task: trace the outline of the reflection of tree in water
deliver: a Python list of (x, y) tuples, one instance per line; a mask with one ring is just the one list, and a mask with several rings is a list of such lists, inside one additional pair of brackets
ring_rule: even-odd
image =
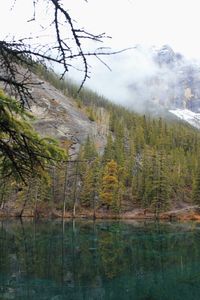
[(99, 238), (99, 251), (102, 264), (101, 266), (102, 270), (106, 277), (111, 278), (112, 278), (118, 275), (122, 272), (123, 272), (125, 266), (126, 260), (124, 260), (124, 245), (121, 237), (121, 233), (118, 231), (110, 231), (106, 232), (104, 231), (100, 233)]
[(101, 222), (97, 223), (89, 222), (50, 222), (46, 221), (35, 223), (34, 221), (24, 222), (15, 221), (11, 222), (2, 221), (0, 229), (0, 298), (4, 299), (8, 295), (17, 299), (35, 299), (39, 297), (61, 297), (58, 299), (123, 299), (124, 295), (130, 298), (134, 295), (138, 295), (138, 299), (159, 299), (158, 295), (164, 299), (179, 299), (183, 292), (187, 295), (183, 299), (188, 299), (189, 289), (193, 289), (192, 295), (194, 300), (199, 291), (200, 275), (199, 253), (200, 241), (198, 230), (174, 225), (150, 224), (133, 226), (117, 222)]

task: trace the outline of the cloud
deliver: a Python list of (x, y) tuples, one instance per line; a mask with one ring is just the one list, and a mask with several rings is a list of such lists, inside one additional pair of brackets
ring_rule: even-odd
[[(159, 104), (164, 107), (171, 107), (169, 108), (180, 107), (183, 103), (185, 89), (190, 85), (189, 78), (196, 78), (194, 73), (197, 71), (197, 64), (187, 60), (181, 55), (175, 52), (168, 46), (164, 46), (158, 49), (154, 47), (149, 48), (138, 45), (131, 50), (119, 54), (104, 58), (107, 65), (108, 64), (112, 71), (106, 70), (104, 65), (99, 62), (92, 59), (91, 64), (93, 66), (91, 79), (87, 81), (86, 85), (114, 102), (130, 108), (138, 112), (143, 113), (147, 112), (155, 105)], [(75, 76), (77, 79), (77, 74)]]
[[(154, 50), (140, 46), (136, 46), (131, 50), (104, 59), (107, 65), (108, 64), (111, 69), (111, 71), (105, 69), (105, 66), (98, 61), (91, 60), (92, 70), (92, 77), (87, 81), (86, 85), (96, 91), (97, 93), (102, 94), (112, 101), (143, 113), (147, 108), (148, 102), (153, 98), (159, 97), (161, 99), (163, 93), (174, 80), (174, 72), (167, 67), (161, 67), (154, 61)], [(161, 82), (156, 82), (156, 78), (162, 78)], [(77, 73), (71, 75), (77, 79)], [(81, 80), (80, 76), (79, 80)]]

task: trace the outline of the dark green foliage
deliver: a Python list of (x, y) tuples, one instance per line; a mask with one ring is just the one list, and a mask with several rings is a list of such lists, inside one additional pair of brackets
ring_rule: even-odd
[[(57, 75), (44, 69), (43, 67), (36, 66), (38, 73), (67, 95), (73, 98), (77, 101), (78, 108), (84, 110), (91, 121), (96, 121), (104, 125), (104, 116), (98, 117), (97, 111), (100, 109), (108, 116), (108, 122), (107, 141), (104, 149), (104, 153), (99, 154), (98, 147), (96, 147), (96, 140), (88, 136), (84, 145), (81, 146), (77, 160), (79, 161), (78, 165), (73, 162), (68, 170), (69, 174), (67, 203), (73, 202), (73, 195), (76, 194), (77, 204), (88, 208), (93, 208), (95, 199), (99, 208), (106, 205), (110, 209), (120, 211), (127, 210), (135, 206), (143, 208), (149, 208), (158, 216), (160, 212), (167, 210), (173, 207), (176, 203), (185, 201), (190, 204), (193, 201), (198, 204), (200, 203), (200, 177), (198, 160), (197, 158), (200, 151), (200, 132), (181, 122), (176, 121), (168, 121), (161, 118), (157, 119), (153, 119), (148, 116), (141, 116), (129, 110), (111, 103), (102, 97), (87, 89), (83, 89), (77, 97), (76, 92), (78, 88), (72, 81), (60, 81)], [(57, 174), (64, 174), (66, 171), (61, 168), (57, 171), (53, 181), (54, 191), (57, 195), (54, 201), (57, 204), (61, 203), (64, 183), (64, 177)], [(108, 168), (109, 161), (114, 161), (114, 175), (109, 173)], [(1, 190), (8, 194), (7, 187), (3, 184)]]
[(12, 175), (17, 181), (26, 181), (28, 178), (36, 176), (44, 176), (44, 171), (45, 167), (50, 161), (57, 162), (64, 159), (65, 155), (63, 150), (59, 148), (57, 144), (53, 139), (40, 137), (30, 124), (32, 117), (16, 100), (5, 95), (1, 89), (0, 94), (0, 174), (4, 177), (8, 177)]
[(165, 155), (163, 151), (160, 151), (154, 161), (154, 175), (152, 179), (152, 205), (156, 216), (159, 216), (159, 213), (166, 210), (170, 207), (169, 202), (169, 195), (170, 189), (169, 178), (169, 174), (168, 169), (166, 163), (166, 159)]
[(101, 176), (100, 169), (100, 162), (98, 158), (96, 158), (96, 159), (86, 165), (85, 173), (82, 180), (82, 188), (80, 194), (80, 201), (83, 206), (92, 208), (97, 205), (99, 204), (95, 203), (97, 199), (96, 200), (98, 193), (99, 195), (99, 188), (100, 174)]
[(88, 160), (86, 161), (92, 160), (96, 158), (98, 154), (97, 155), (97, 151), (94, 144), (94, 140), (93, 142), (89, 136), (88, 136), (84, 145), (84, 150), (83, 159)]
[(200, 159), (198, 159), (198, 161), (195, 174), (194, 176), (193, 191), (193, 195), (192, 193), (194, 203), (198, 205), (200, 205)]

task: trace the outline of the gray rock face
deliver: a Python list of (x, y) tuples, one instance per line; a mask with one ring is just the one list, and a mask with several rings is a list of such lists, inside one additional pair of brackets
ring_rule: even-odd
[(176, 61), (176, 55), (172, 48), (170, 46), (166, 45), (165, 45), (160, 49), (159, 50), (154, 57), (155, 61), (159, 64), (161, 65), (165, 64), (170, 65), (174, 66), (173, 65)]
[[(78, 108), (74, 100), (69, 98), (65, 96), (59, 91), (47, 82), (45, 82), (41, 85), (37, 85), (32, 88), (32, 95), (34, 100), (31, 104), (31, 112), (35, 115), (36, 119), (34, 122), (34, 127), (41, 135), (46, 136), (54, 137), (61, 140), (65, 140), (69, 142), (70, 146), (70, 155), (77, 154), (77, 153), (81, 144), (85, 141), (88, 136), (92, 137), (98, 143), (99, 147), (99, 151), (104, 148), (106, 136), (104, 131), (108, 129), (103, 128), (103, 125), (95, 123), (90, 121), (85, 113)], [(41, 81), (37, 76), (33, 74), (32, 82), (37, 82)]]
[[(136, 81), (132, 80), (131, 89), (136, 98), (141, 102), (145, 102), (147, 107), (150, 103), (159, 104), (168, 109), (189, 109), (195, 112), (200, 112), (200, 62), (188, 60), (179, 53), (174, 52), (170, 46), (165, 45), (159, 49), (153, 47), (149, 49), (146, 58), (147, 61), (151, 60), (152, 72), (145, 73), (145, 68), (143, 71), (143, 75), (139, 81), (136, 75)], [(139, 47), (137, 51), (140, 51)]]
[(157, 52), (154, 57), (155, 61), (161, 69), (165, 67), (166, 73), (166, 77), (164, 73), (161, 81), (162, 83), (162, 79), (166, 84), (167, 88), (163, 96), (164, 100), (161, 101), (169, 108), (184, 108), (189, 109), (195, 112), (199, 112), (200, 108), (200, 65), (196, 62), (191, 61), (187, 61), (182, 55), (173, 51), (169, 46), (165, 45), (159, 50)]

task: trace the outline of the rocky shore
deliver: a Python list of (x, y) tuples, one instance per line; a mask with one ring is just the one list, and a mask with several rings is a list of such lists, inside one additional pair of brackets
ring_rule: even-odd
[[(72, 218), (93, 219), (121, 219), (150, 220), (156, 219), (174, 221), (180, 221), (191, 220), (200, 221), (200, 206), (188, 206), (183, 208), (160, 213), (156, 215), (153, 211), (146, 209), (142, 209), (138, 208), (131, 211), (120, 213), (115, 213), (110, 211), (102, 210), (103, 209), (94, 211), (90, 210), (80, 209), (76, 211), (75, 216), (72, 211), (65, 211), (64, 218), (68, 219)], [(0, 209), (0, 218), (15, 218), (19, 217), (42, 218), (62, 218), (64, 213), (60, 210), (52, 209), (41, 209), (36, 212), (32, 209), (25, 209), (22, 215), (20, 215), (21, 210), (17, 209)]]

